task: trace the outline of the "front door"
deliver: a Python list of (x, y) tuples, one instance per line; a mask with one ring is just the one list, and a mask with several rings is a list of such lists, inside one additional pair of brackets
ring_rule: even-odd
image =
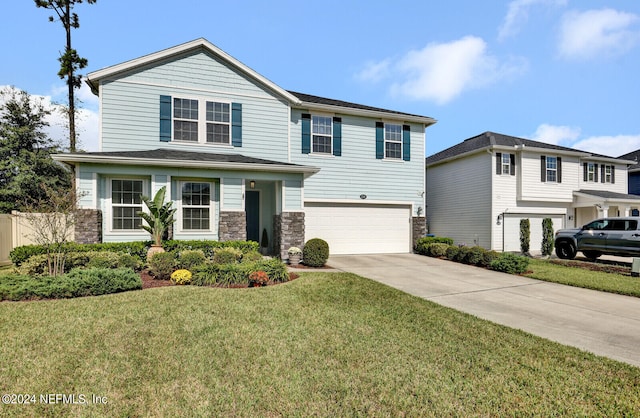
[(246, 198), (245, 205), (246, 217), (247, 239), (260, 243), (260, 208), (259, 199), (260, 195), (258, 191), (246, 191)]

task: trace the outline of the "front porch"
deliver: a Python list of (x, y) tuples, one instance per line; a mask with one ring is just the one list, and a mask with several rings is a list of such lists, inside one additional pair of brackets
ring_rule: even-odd
[(574, 212), (573, 219), (573, 225), (570, 225), (572, 216), (569, 216), (569, 223), (568, 227), (579, 227), (594, 219), (606, 217), (625, 216), (636, 216), (638, 209), (640, 209), (640, 196), (606, 191), (594, 190), (578, 190), (573, 193), (574, 198), (573, 207)]

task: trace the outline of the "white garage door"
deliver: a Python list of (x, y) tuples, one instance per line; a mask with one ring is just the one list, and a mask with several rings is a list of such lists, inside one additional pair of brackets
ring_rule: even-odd
[(558, 215), (541, 215), (537, 214), (525, 215), (512, 215), (506, 214), (504, 228), (505, 251), (520, 251), (520, 219), (530, 219), (530, 252), (541, 252), (543, 235), (542, 226), (542, 220), (545, 218), (551, 218), (553, 223), (553, 228), (554, 232), (559, 229), (564, 228), (564, 216)]
[(358, 204), (313, 203), (305, 203), (305, 241), (314, 238), (321, 238), (328, 242), (331, 254), (403, 253), (410, 252), (411, 224), (410, 226), (411, 212), (409, 206)]

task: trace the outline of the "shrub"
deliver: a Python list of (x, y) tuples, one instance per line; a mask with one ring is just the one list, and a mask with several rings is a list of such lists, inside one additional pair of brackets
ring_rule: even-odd
[(487, 268), (490, 266), (491, 262), (498, 258), (499, 257), (499, 253), (493, 250), (484, 251), (483, 258), (480, 265), (479, 263), (479, 266)]
[(276, 258), (270, 259), (264, 259), (259, 261), (255, 263), (253, 268), (262, 270), (266, 272), (272, 282), (279, 283), (285, 282), (289, 281), (289, 274), (286, 265), (280, 260)]
[(269, 277), (266, 272), (265, 272), (261, 270), (257, 270), (259, 271), (254, 271), (249, 274), (249, 283), (250, 285), (259, 286), (265, 285), (269, 282)]
[(218, 285), (222, 286), (245, 285), (249, 283), (251, 273), (258, 271), (264, 271), (271, 281), (275, 283), (286, 282), (289, 278), (288, 272), (286, 266), (281, 260), (273, 258), (261, 260), (255, 263), (225, 264), (208, 263), (195, 268), (191, 282), (191, 284), (204, 286), (205, 285)]
[(456, 253), (455, 254), (452, 260), (453, 261), (460, 263), (466, 263), (467, 257), (468, 252), (469, 254), (470, 248), (470, 247), (463, 246), (459, 246), (458, 248), (458, 252)]
[(180, 269), (173, 272), (170, 277), (172, 282), (178, 285), (185, 285), (190, 284), (192, 277), (192, 273), (188, 270), (184, 269)]
[(496, 259), (491, 262), (489, 267), (494, 270), (511, 274), (520, 274), (524, 273), (527, 269), (530, 260), (526, 257), (520, 256), (510, 253), (501, 253)]
[[(120, 254), (107, 251), (91, 251), (84, 253), (78, 253), (87, 257), (87, 262), (83, 264), (88, 268), (117, 268), (119, 262)], [(79, 266), (77, 263), (76, 265), (78, 268)]]
[(542, 255), (548, 256), (552, 254), (554, 247), (554, 241), (553, 222), (551, 218), (544, 218), (542, 222), (543, 233), (542, 248)]
[(447, 249), (448, 249), (450, 245), (445, 243), (440, 243), (436, 242), (434, 243), (428, 244), (427, 250), (428, 254), (425, 254), (434, 257), (445, 257), (446, 255)]
[(129, 254), (119, 254), (118, 263), (118, 267), (129, 268), (135, 271), (139, 271), (142, 269), (143, 265), (142, 261), (136, 256)]
[(142, 288), (142, 282), (139, 275), (132, 270), (127, 268), (110, 269), (96, 268), (89, 269), (74, 269), (68, 274), (57, 276), (45, 276), (37, 278), (21, 275), (5, 275), (0, 283), (0, 300), (48, 299), (55, 298), (69, 298), (83, 296), (101, 295)]
[(156, 279), (163, 280), (168, 280), (175, 269), (176, 265), (176, 259), (174, 254), (170, 252), (161, 252), (153, 255), (149, 262), (150, 272)]
[(463, 261), (465, 264), (474, 265), (481, 265), (484, 259), (484, 255), (486, 251), (485, 249), (479, 246), (468, 247), (468, 249), (466, 252), (465, 257)]
[(239, 262), (243, 254), (241, 250), (233, 247), (229, 247), (227, 248), (220, 248), (215, 250), (213, 258), (213, 262), (217, 264), (230, 264)]
[[(140, 261), (145, 260), (147, 248), (149, 247), (149, 242), (140, 241), (138, 242), (110, 243), (86, 244), (79, 244), (71, 242), (64, 245), (68, 251), (76, 253), (92, 251), (105, 251), (128, 254), (135, 257)], [(14, 248), (10, 254), (11, 261), (17, 266), (21, 266), (26, 261), (33, 256), (47, 254), (47, 247), (40, 245), (28, 245)]]
[(453, 239), (445, 237), (424, 237), (417, 239), (416, 244), (414, 249), (418, 254), (427, 255), (427, 249), (430, 244), (434, 244), (438, 243), (442, 244), (453, 245), (454, 243)]
[(520, 219), (520, 240), (521, 252), (524, 254), (528, 254), (530, 249), (530, 219)]
[(163, 242), (163, 247), (166, 251), (173, 252), (179, 252), (185, 250), (202, 250), (206, 258), (212, 258), (216, 249), (225, 248), (235, 248), (246, 254), (247, 252), (259, 250), (259, 244), (252, 241), (222, 241), (224, 242), (208, 240), (167, 240)]
[(179, 252), (178, 261), (178, 266), (182, 269), (191, 269), (197, 266), (205, 263), (206, 259), (203, 250), (197, 249), (199, 250), (183, 250)]
[(329, 247), (327, 242), (319, 238), (314, 238), (306, 242), (303, 249), (303, 261), (305, 265), (313, 267), (320, 267), (324, 266), (329, 257)]
[(255, 262), (262, 260), (263, 258), (262, 254), (256, 251), (250, 251), (246, 253), (243, 253), (241, 261), (242, 263)]
[(447, 248), (446, 253), (446, 258), (449, 260), (454, 261), (457, 257), (460, 250), (460, 247), (459, 247), (452, 245)]

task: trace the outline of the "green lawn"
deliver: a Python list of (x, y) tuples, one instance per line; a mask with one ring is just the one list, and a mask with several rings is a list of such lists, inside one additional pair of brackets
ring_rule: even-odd
[(41, 394), (79, 394), (106, 397), (107, 405), (0, 405), (1, 416), (58, 416), (62, 415), (125, 416), (411, 416), (525, 415), (640, 416), (640, 369), (586, 353), (448, 309), (363, 278), (345, 273), (308, 273), (293, 282), (264, 288), (242, 289), (172, 287), (69, 300), (0, 303), (0, 388), (2, 393)]
[(581, 268), (563, 266), (549, 262), (548, 260), (530, 259), (529, 269), (533, 272), (525, 274), (525, 276), (536, 279), (579, 287), (632, 296), (640, 297), (640, 278), (620, 274), (597, 271), (592, 271)]

